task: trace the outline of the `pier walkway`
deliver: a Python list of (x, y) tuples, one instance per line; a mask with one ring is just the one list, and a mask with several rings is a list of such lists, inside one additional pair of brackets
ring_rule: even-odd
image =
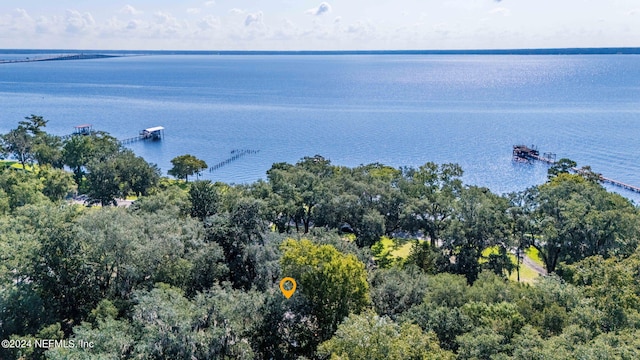
[[(161, 126), (154, 127), (148, 128), (140, 131), (138, 136), (118, 140), (121, 145), (131, 144), (138, 141), (151, 140), (161, 140), (164, 136), (164, 132), (165, 128)], [(83, 135), (89, 135), (95, 132), (91, 124), (82, 124), (74, 127), (74, 132), (70, 134), (61, 136), (61, 139), (65, 140), (70, 138), (74, 136)]]
[(209, 168), (209, 172), (213, 172), (224, 166), (233, 162), (248, 154), (255, 154), (260, 152), (260, 150), (252, 150), (244, 149), (240, 150), (236, 149), (231, 151), (231, 156), (228, 158), (214, 165)]
[[(540, 161), (553, 166), (556, 162), (556, 153), (545, 153), (541, 156), (535, 145), (529, 147), (525, 145), (514, 145), (512, 154), (514, 161), (523, 162), (536, 161)], [(599, 175), (599, 179), (601, 182), (610, 184), (633, 192), (640, 193), (640, 187), (627, 184), (601, 175)], [(580, 172), (580, 169), (576, 168), (570, 169), (576, 173)]]
[(137, 136), (125, 139), (119, 140), (121, 144), (126, 145), (124, 144), (129, 144), (135, 142), (145, 140), (161, 140), (164, 136), (164, 127), (160, 126), (155, 126), (157, 127), (148, 128), (140, 131), (139, 135)]

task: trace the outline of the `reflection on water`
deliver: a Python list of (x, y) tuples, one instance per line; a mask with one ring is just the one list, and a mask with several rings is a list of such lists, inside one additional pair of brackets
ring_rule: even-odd
[[(128, 145), (139, 155), (168, 171), (172, 157), (189, 153), (205, 160), (210, 166), (225, 160), (233, 149), (255, 149), (261, 152), (243, 157), (211, 173), (203, 172), (203, 178), (238, 183), (258, 180), (275, 161), (295, 162), (304, 156), (323, 155), (336, 164), (351, 166), (375, 162), (396, 166), (417, 166), (427, 161), (460, 163), (465, 171), (464, 180), (500, 192), (517, 191), (546, 180), (546, 165), (511, 163), (512, 144), (536, 144), (542, 152), (551, 151), (621, 181), (640, 186), (640, 141), (640, 105), (636, 94), (640, 87), (640, 64), (635, 56), (405, 56), (153, 56), (96, 60), (0, 65), (0, 93), (3, 111), (0, 115), (0, 131), (5, 132), (33, 112), (50, 120), (47, 130), (60, 135), (71, 132), (76, 124), (88, 123), (121, 139), (137, 135), (140, 129), (164, 125), (166, 137), (160, 142), (140, 142)], [(622, 190), (624, 196), (637, 197)]]

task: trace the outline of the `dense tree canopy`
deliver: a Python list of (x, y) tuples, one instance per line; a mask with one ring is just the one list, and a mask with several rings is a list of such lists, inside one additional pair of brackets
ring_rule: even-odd
[[(609, 192), (599, 184), (600, 175), (565, 158), (550, 169), (548, 182), (516, 193), (499, 195), (485, 188), (463, 184), (459, 165), (427, 163), (417, 168), (396, 169), (377, 163), (350, 168), (336, 165), (321, 156), (305, 157), (295, 164), (275, 163), (262, 181), (242, 186), (204, 181), (185, 182), (191, 173), (176, 176), (185, 180), (161, 179), (158, 168), (126, 149), (105, 132), (72, 136), (63, 140), (44, 131), (47, 121), (33, 114), (1, 137), (3, 161), (0, 167), (0, 338), (17, 341), (54, 340), (94, 342), (93, 348), (55, 346), (51, 348), (5, 346), (0, 349), (0, 359), (463, 359), (632, 359), (640, 357), (640, 263), (638, 207), (623, 197)], [(278, 290), (281, 278), (292, 277), (297, 281), (297, 292), (288, 299)], [(107, 207), (126, 195), (139, 197), (130, 207)], [(92, 208), (69, 199), (76, 191), (87, 196)], [(520, 265), (517, 281), (509, 274)], [(64, 163), (73, 173), (60, 169)]]

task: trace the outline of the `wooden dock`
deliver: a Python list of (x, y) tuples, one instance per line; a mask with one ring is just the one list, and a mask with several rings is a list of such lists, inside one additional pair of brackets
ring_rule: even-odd
[(600, 180), (604, 183), (608, 183), (637, 193), (640, 193), (640, 187), (635, 186), (620, 182), (600, 175)]
[(160, 126), (155, 126), (157, 127), (148, 128), (140, 131), (139, 135), (137, 136), (125, 139), (119, 140), (120, 144), (124, 145), (140, 141), (151, 140), (161, 140), (164, 136), (164, 127)]
[(237, 160), (246, 155), (251, 154), (255, 154), (260, 152), (260, 150), (237, 149), (236, 150), (232, 150), (230, 154), (231, 156), (228, 158), (214, 165), (209, 168), (209, 172), (213, 172), (224, 166), (229, 164)]
[[(541, 156), (535, 145), (530, 146), (522, 145), (514, 145), (512, 153), (514, 161), (523, 162), (540, 161), (553, 166), (556, 162), (556, 153), (545, 153)], [(600, 175), (599, 176), (599, 180), (603, 183), (607, 183), (633, 192), (640, 193), (640, 187), (634, 186)], [(570, 169), (578, 174), (581, 169), (575, 168)]]
[[(140, 131), (138, 136), (117, 140), (122, 145), (130, 144), (135, 142), (149, 140), (161, 140), (164, 136), (164, 127), (160, 126), (155, 126), (157, 127), (148, 128)], [(74, 136), (86, 135), (90, 135), (95, 133), (91, 124), (84, 124), (73, 127), (75, 128), (73, 133), (61, 136), (61, 139), (64, 140), (68, 139)]]
[(525, 145), (513, 145), (513, 159), (516, 161), (527, 161), (534, 160), (543, 162), (551, 165), (555, 164), (556, 160), (556, 154), (554, 153), (546, 152), (541, 156), (535, 145), (529, 147)]

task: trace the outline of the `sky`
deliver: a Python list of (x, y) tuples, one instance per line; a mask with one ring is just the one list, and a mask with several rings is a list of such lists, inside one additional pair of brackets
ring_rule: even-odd
[(576, 47), (640, 47), (640, 0), (330, 0), (129, 0), (95, 1), (1, 0), (0, 5), (0, 48), (9, 49), (214, 50), (395, 50), (553, 48)]

